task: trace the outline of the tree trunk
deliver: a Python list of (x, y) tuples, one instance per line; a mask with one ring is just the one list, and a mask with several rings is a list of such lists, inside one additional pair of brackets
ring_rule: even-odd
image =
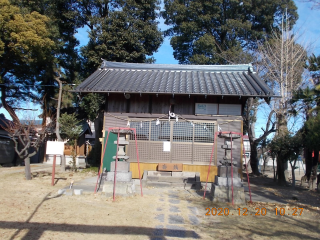
[(275, 160), (273, 156), (273, 169), (274, 177), (274, 181), (276, 181), (276, 174), (274, 162)]
[(103, 135), (102, 136), (103, 126), (103, 121), (104, 117), (103, 116), (103, 112), (100, 112), (97, 118), (96, 118), (94, 122), (95, 132), (95, 137), (94, 154), (94, 159), (93, 164), (95, 165), (99, 165), (101, 161), (101, 144), (99, 140)]
[(294, 160), (294, 164), (293, 164), (290, 162), (291, 167), (292, 171), (292, 187), (295, 188), (295, 172), (296, 160)]
[(286, 161), (284, 161), (278, 157), (277, 160), (277, 168), (278, 184), (281, 185), (286, 185), (285, 170), (285, 165)]
[(30, 158), (29, 156), (24, 159), (25, 165), (25, 174), (26, 180), (30, 180), (32, 179), (31, 176), (31, 171), (30, 162)]
[(260, 175), (259, 168), (258, 170), (258, 165), (259, 161), (257, 155), (257, 144), (254, 140), (253, 142), (250, 141), (251, 152), (250, 159), (250, 163), (252, 171), (253, 174), (256, 175)]
[(312, 154), (312, 150), (311, 150), (307, 148), (305, 148), (305, 157), (306, 171), (306, 175), (308, 182), (310, 179), (313, 163)]
[[(59, 85), (59, 90), (58, 103), (56, 117), (56, 134), (57, 140), (61, 142), (62, 140), (61, 136), (60, 135), (60, 126), (59, 122), (60, 114), (61, 105), (62, 93), (62, 82), (59, 78), (55, 78)], [(60, 157), (61, 161), (61, 170), (64, 171), (65, 171), (66, 167), (66, 162), (64, 154), (63, 153)]]
[(19, 119), (15, 113), (15, 112), (12, 107), (7, 104), (6, 99), (6, 91), (5, 87), (1, 87), (1, 101), (4, 108), (9, 114), (11, 117), (14, 123), (18, 124), (20, 123)]
[(278, 127), (278, 135), (281, 136), (287, 133), (288, 132), (287, 121), (286, 117), (284, 113), (277, 113), (277, 117)]

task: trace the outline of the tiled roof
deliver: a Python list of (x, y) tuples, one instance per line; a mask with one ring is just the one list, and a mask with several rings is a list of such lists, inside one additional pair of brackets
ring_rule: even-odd
[(241, 96), (249, 96), (270, 97), (275, 95), (258, 75), (254, 73), (250, 64), (242, 65), (180, 65), (158, 64), (147, 64), (125, 63), (103, 61), (101, 67), (90, 76), (73, 91), (78, 92), (103, 92), (110, 93), (114, 92), (123, 93), (145, 93), (168, 94), (226, 95)]

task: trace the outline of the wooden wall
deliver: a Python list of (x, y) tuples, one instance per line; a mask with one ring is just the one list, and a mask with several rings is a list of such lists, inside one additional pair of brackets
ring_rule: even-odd
[(219, 96), (209, 96), (205, 97), (204, 95), (186, 95), (160, 95), (152, 94), (154, 95), (144, 94), (130, 94), (130, 99), (125, 99), (124, 94), (115, 94), (110, 93), (108, 97), (106, 94), (106, 102), (107, 102), (105, 112), (128, 113), (142, 113), (159, 114), (163, 114), (168, 113), (170, 105), (170, 101), (174, 101), (172, 112), (175, 112), (176, 114), (195, 115), (195, 103), (215, 103), (236, 104), (240, 104), (244, 105), (247, 98), (243, 97), (241, 98), (237, 97)]
[[(104, 130), (107, 131), (109, 127), (126, 127), (128, 119), (135, 119), (139, 118), (144, 119), (155, 119), (169, 113), (170, 102), (175, 101), (171, 111), (188, 120), (203, 120), (216, 121), (223, 131), (242, 132), (242, 116), (223, 116), (195, 115), (195, 103), (242, 104), (243, 108), (247, 98), (241, 97), (216, 96), (190, 95), (174, 95), (160, 95), (156, 96), (156, 94), (151, 95), (145, 94), (131, 94), (130, 99), (125, 99), (124, 94), (115, 94), (110, 93), (106, 98)], [(223, 139), (217, 139), (217, 143), (215, 146), (215, 161), (213, 165), (217, 166), (220, 165), (219, 160), (222, 160), (225, 154), (225, 150), (220, 147), (225, 144)], [(233, 144), (238, 148), (233, 151), (233, 159), (238, 163), (238, 167), (240, 167), (242, 151), (241, 148), (241, 139), (236, 139)], [(183, 171), (203, 172), (207, 171), (208, 166), (204, 165), (191, 165), (191, 169), (186, 164)], [(157, 163), (143, 163), (143, 170), (155, 170)], [(130, 165), (134, 173), (135, 163), (131, 163)], [(203, 181), (203, 173), (202, 172), (201, 178)]]

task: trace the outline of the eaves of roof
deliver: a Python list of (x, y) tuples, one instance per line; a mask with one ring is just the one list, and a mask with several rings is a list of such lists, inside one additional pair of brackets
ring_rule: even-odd
[(273, 93), (263, 80), (258, 75), (252, 71), (252, 67), (250, 64), (242, 65), (180, 65), (158, 64), (146, 64), (126, 63), (110, 62), (104, 61), (102, 66), (77, 87), (73, 92), (119, 93), (132, 93), (165, 94), (198, 95), (206, 95), (262, 97), (274, 97)]

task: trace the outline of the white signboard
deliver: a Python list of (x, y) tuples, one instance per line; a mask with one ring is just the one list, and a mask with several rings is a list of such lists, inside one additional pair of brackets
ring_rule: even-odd
[(64, 142), (51, 141), (47, 141), (47, 145), (46, 152), (47, 155), (63, 155), (64, 153)]
[(170, 152), (171, 148), (171, 146), (170, 142), (163, 142), (163, 151), (166, 152)]
[(199, 114), (212, 115), (217, 115), (218, 113), (218, 104), (204, 103), (196, 103), (195, 106), (195, 114)]

